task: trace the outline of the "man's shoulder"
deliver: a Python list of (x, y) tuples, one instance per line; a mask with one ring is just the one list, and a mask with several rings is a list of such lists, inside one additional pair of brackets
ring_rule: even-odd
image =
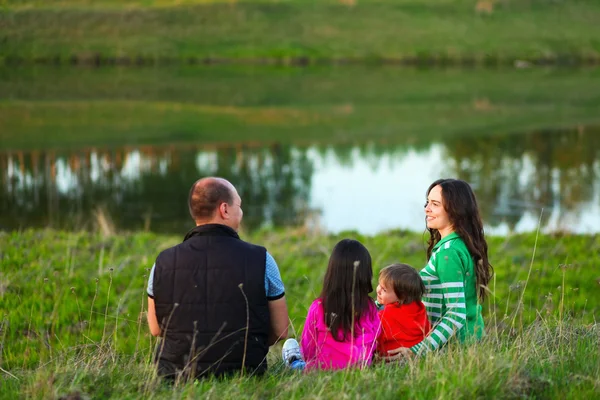
[[(193, 257), (193, 254), (201, 250), (192, 245), (192, 241), (186, 240), (182, 242), (160, 251), (156, 258), (156, 265), (169, 264), (179, 256), (186, 254)], [(235, 240), (235, 245), (233, 242), (231, 245), (232, 254), (244, 254), (249, 255), (253, 254), (253, 258), (257, 257), (261, 258), (264, 257), (266, 264), (267, 250), (265, 247), (241, 240)], [(227, 250), (228, 246), (227, 244), (225, 248), (221, 247), (221, 250)]]
[[(174, 245), (166, 249), (162, 250), (159, 254), (159, 256), (162, 254), (171, 254), (175, 252), (179, 249), (188, 249), (193, 242), (193, 237), (192, 240), (186, 240), (180, 243)], [(248, 249), (264, 251), (265, 252), (267, 251), (265, 247), (241, 239), (237, 239), (232, 242), (240, 246), (248, 248)]]
[(241, 243), (246, 246), (250, 249), (264, 251), (266, 254), (267, 250), (266, 247), (256, 244), (242, 240), (240, 240)]
[(174, 258), (179, 251), (188, 252), (192, 243), (190, 240), (184, 240), (184, 241), (171, 246), (159, 252), (156, 259), (158, 260), (162, 260)]
[(183, 244), (181, 243), (174, 245), (159, 252), (157, 256), (157, 259), (171, 256), (175, 253), (177, 247), (181, 246)]

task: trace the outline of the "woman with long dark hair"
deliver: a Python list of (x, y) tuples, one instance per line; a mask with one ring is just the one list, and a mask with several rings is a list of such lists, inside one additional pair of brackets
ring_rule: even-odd
[(410, 353), (406, 347), (388, 351), (392, 354), (418, 354), (438, 349), (455, 338), (462, 342), (476, 340), (484, 336), (484, 323), (482, 318), (480, 301), (484, 300), (487, 294), (487, 286), (493, 274), (493, 269), (488, 259), (488, 247), (484, 234), (483, 226), (476, 198), (469, 184), (465, 181), (454, 179), (440, 179), (432, 183), (427, 190), (427, 201), (425, 205), (426, 224), (429, 235), (427, 253), (428, 263), (419, 273), (426, 286), (426, 293), (423, 298), (433, 329), (422, 342), (410, 347)]

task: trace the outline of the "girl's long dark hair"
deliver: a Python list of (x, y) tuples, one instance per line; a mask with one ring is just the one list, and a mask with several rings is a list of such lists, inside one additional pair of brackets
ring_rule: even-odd
[[(427, 196), (434, 187), (440, 185), (442, 194), (443, 206), (456, 233), (462, 238), (474, 260), (478, 295), (482, 302), (486, 297), (488, 284), (494, 272), (493, 268), (488, 259), (488, 246), (485, 239), (483, 225), (476, 198), (469, 184), (463, 180), (451, 179), (441, 179), (432, 183), (427, 191)], [(427, 228), (430, 234), (427, 251), (427, 259), (431, 257), (432, 249), (441, 239), (439, 231)]]
[(360, 242), (350, 239), (345, 239), (337, 243), (332, 252), (324, 279), (323, 287), (320, 297), (324, 311), (325, 322), (336, 341), (344, 341), (351, 337), (352, 330), (373, 305), (373, 300), (368, 296), (373, 290), (371, 281), (373, 276), (372, 270), (371, 257), (367, 249)]

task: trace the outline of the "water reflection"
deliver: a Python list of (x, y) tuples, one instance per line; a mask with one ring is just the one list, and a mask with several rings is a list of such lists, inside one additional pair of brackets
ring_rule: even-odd
[(143, 147), (106, 150), (89, 149), (73, 152), (17, 152), (0, 154), (2, 185), (0, 192), (1, 226), (5, 229), (46, 226), (69, 229), (91, 229), (96, 222), (95, 211), (103, 208), (117, 229), (126, 230), (148, 229), (159, 232), (183, 233), (191, 224), (186, 205), (188, 190), (192, 182), (202, 176), (219, 174), (235, 183), (244, 201), (246, 230), (263, 226), (316, 225), (327, 231), (354, 229), (368, 234), (395, 228), (422, 231), (424, 226), (422, 210), (425, 189), (431, 181), (442, 176), (456, 176), (471, 182), (475, 188), (488, 230), (499, 234), (536, 229), (540, 215), (543, 229), (582, 232), (600, 232), (600, 137), (598, 128), (579, 129), (507, 135), (490, 135), (478, 138), (453, 138), (427, 147), (385, 143), (299, 147), (281, 145), (206, 147), (185, 145), (161, 147)]
[(263, 225), (294, 225), (306, 214), (313, 165), (304, 153), (291, 148), (274, 145), (260, 148), (228, 147), (213, 149), (186, 147), (158, 147), (125, 148), (114, 150), (90, 150), (72, 153), (45, 152), (0, 154), (0, 163), (4, 172), (0, 201), (2, 212), (0, 223), (4, 228), (17, 229), (30, 226), (84, 229), (92, 228), (98, 208), (110, 217), (112, 225), (121, 230), (149, 229), (160, 232), (183, 232), (192, 225), (186, 205), (188, 190), (192, 183), (201, 176), (218, 175), (233, 181), (244, 201), (245, 216), (244, 223), (246, 228), (253, 229)]
[(485, 140), (464, 141), (460, 140), (449, 140), (445, 143), (448, 168), (456, 175), (474, 184), (477, 188), (477, 195), (482, 206), (484, 220), (498, 232), (534, 230), (540, 221), (543, 228), (548, 231), (561, 230), (579, 232), (600, 232), (600, 129), (580, 127), (575, 129), (558, 132), (554, 131), (541, 131), (526, 135), (490, 136)]

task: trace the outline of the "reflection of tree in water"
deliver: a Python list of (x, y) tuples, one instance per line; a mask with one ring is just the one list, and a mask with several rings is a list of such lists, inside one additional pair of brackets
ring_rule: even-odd
[(474, 184), (482, 210), (484, 221), (494, 227), (505, 221), (512, 230), (527, 211), (539, 215), (541, 209), (546, 208), (542, 217), (542, 227), (547, 224), (552, 214), (549, 210), (553, 208), (562, 211), (575, 211), (579, 204), (592, 201), (594, 194), (594, 183), (599, 179), (598, 163), (600, 159), (600, 133), (598, 128), (580, 128), (572, 130), (535, 132), (528, 134), (492, 135), (480, 138), (458, 138), (445, 141), (449, 169), (453, 174)]
[(379, 168), (384, 157), (386, 156), (390, 159), (394, 159), (397, 162), (406, 156), (409, 150), (426, 151), (430, 150), (430, 142), (426, 148), (422, 149), (417, 148), (413, 145), (403, 144), (402, 145), (385, 142), (371, 142), (367, 143), (346, 143), (327, 146), (321, 146), (316, 148), (317, 154), (324, 160), (330, 152), (334, 155), (335, 159), (340, 166), (352, 167), (358, 158), (367, 161), (370, 167), (375, 170)]
[(243, 207), (245, 211), (244, 226), (253, 229), (265, 224), (276, 226), (285, 226), (301, 224), (308, 209), (308, 203), (312, 174), (312, 163), (306, 158), (306, 153), (292, 149), (288, 146), (274, 145), (268, 148), (257, 149), (253, 151), (245, 151), (230, 148), (220, 153), (218, 170), (216, 174), (234, 182), (243, 201)]
[[(192, 226), (186, 203), (190, 186), (199, 177), (211, 175), (223, 176), (235, 184), (243, 200), (244, 224), (248, 230), (265, 225), (274, 227), (302, 224), (313, 211), (308, 206), (315, 165), (326, 159), (337, 165), (350, 168), (365, 160), (376, 172), (386, 159), (393, 165), (413, 152), (430, 158), (432, 147), (419, 142), (398, 144), (382, 143), (358, 144), (343, 144), (305, 148), (276, 145), (265, 147), (232, 146), (213, 149), (198, 149), (180, 146), (125, 148), (107, 151), (81, 151), (70, 153), (41, 152), (0, 154), (0, 167), (2, 183), (0, 190), (0, 227), (15, 229), (27, 227), (45, 227), (90, 229), (95, 222), (94, 211), (98, 206), (104, 207), (117, 229), (128, 230), (149, 229), (160, 232), (182, 233)], [(543, 226), (554, 225), (560, 229), (561, 215), (568, 211), (573, 216), (600, 194), (600, 135), (597, 127), (565, 131), (450, 139), (443, 143), (447, 156), (443, 167), (449, 176), (457, 176), (474, 184), (486, 224), (496, 227), (505, 222), (511, 230), (527, 216), (536, 220), (541, 208), (545, 208)], [(320, 168), (329, 168), (326, 161)]]
[(14, 229), (27, 227), (90, 228), (94, 220), (94, 210), (101, 205), (118, 229), (129, 230), (148, 228), (155, 231), (181, 233), (193, 226), (187, 208), (187, 197), (190, 186), (199, 177), (213, 175), (225, 177), (235, 184), (243, 200), (244, 227), (254, 229), (265, 223), (276, 226), (296, 224), (302, 221), (307, 210), (312, 174), (312, 165), (303, 153), (286, 146), (277, 145), (267, 148), (255, 148), (231, 147), (206, 151), (199, 150), (149, 147), (108, 151), (85, 151), (69, 154), (57, 154), (53, 152), (0, 154), (0, 167), (2, 171), (2, 189), (0, 193), (0, 227)]

